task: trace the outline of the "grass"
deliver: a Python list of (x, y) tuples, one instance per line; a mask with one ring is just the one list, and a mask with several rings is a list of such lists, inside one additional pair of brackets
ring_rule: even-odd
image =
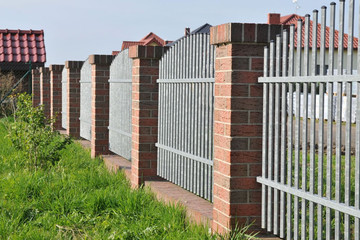
[(226, 236), (211, 235), (208, 227), (191, 224), (186, 217), (184, 209), (180, 206), (166, 205), (156, 200), (154, 196), (146, 189), (132, 190), (123, 173), (114, 174), (108, 172), (100, 159), (91, 159), (89, 151), (84, 150), (79, 144), (73, 143), (61, 152), (61, 160), (54, 166), (48, 169), (28, 170), (24, 161), (24, 155), (15, 150), (6, 136), (5, 120), (0, 118), (0, 239), (248, 239), (242, 229)]
[[(326, 198), (326, 188), (328, 183), (327, 178), (327, 157), (326, 153), (323, 156), (323, 165), (322, 163), (323, 172), (319, 177), (319, 170), (318, 165), (319, 161), (319, 155), (315, 153), (314, 164), (314, 194), (318, 196), (318, 181), (320, 176), (322, 176), (323, 188), (322, 196)], [(354, 206), (355, 198), (355, 156), (351, 156), (350, 162), (351, 166), (350, 171), (350, 206)], [(323, 226), (322, 233), (324, 237), (326, 233), (326, 207), (321, 208), (323, 209), (320, 217), (317, 212), (318, 206), (314, 203), (314, 231), (316, 236), (318, 230), (317, 219), (321, 217)], [(341, 168), (339, 172), (341, 173), (341, 181), (339, 185), (340, 193), (340, 202), (344, 203), (345, 195), (345, 177), (347, 177), (345, 173), (345, 155), (341, 155)], [(332, 168), (331, 175), (331, 199), (335, 200), (336, 184), (335, 186), (336, 178), (336, 156), (334, 150), (331, 157), (331, 164)], [(306, 173), (306, 191), (310, 191), (310, 176), (311, 172), (310, 155), (308, 153), (306, 161), (307, 170)], [(303, 160), (302, 150), (300, 150), (299, 157), (299, 188), (302, 189)], [(307, 217), (306, 235), (308, 238), (309, 229), (309, 225), (308, 225), (310, 217), (309, 209), (310, 205), (309, 200), (306, 203), (306, 219)], [(335, 233), (335, 211), (331, 209), (331, 231), (333, 237)], [(295, 154), (293, 151), (292, 166), (292, 176), (291, 181), (293, 187), (295, 183)], [(344, 227), (344, 214), (340, 214), (340, 231), (341, 235), (340, 239), (343, 239)], [(350, 231), (351, 237), (354, 237), (354, 217), (350, 217)], [(299, 218), (301, 218), (302, 210), (301, 205), (302, 199), (299, 202)], [(292, 206), (293, 210), (292, 217), (294, 217), (294, 197), (292, 197)], [(299, 231), (301, 231), (301, 219), (299, 222)]]

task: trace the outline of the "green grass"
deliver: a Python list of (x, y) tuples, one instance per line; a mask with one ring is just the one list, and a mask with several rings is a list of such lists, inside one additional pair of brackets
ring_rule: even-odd
[(216, 239), (217, 237), (210, 234), (208, 228), (192, 224), (186, 219), (184, 209), (178, 206), (165, 205), (157, 200), (147, 189), (132, 190), (123, 173), (115, 174), (109, 173), (100, 159), (91, 159), (88, 151), (83, 150), (79, 144), (71, 144), (61, 152), (61, 160), (54, 166), (48, 170), (40, 169), (35, 172), (25, 167), (24, 156), (13, 148), (10, 141), (6, 137), (5, 121), (0, 119), (0, 239)]
[[(355, 198), (355, 156), (351, 156), (350, 180), (350, 206), (354, 206)], [(335, 201), (336, 179), (336, 155), (335, 150), (332, 150), (331, 163), (332, 168), (331, 175), (331, 199)], [(316, 236), (318, 230), (317, 225), (317, 219), (321, 217), (323, 226), (322, 233), (324, 237), (326, 233), (326, 208), (323, 206), (321, 216), (319, 216), (317, 210), (318, 206), (314, 203), (314, 231)], [(340, 194), (340, 202), (344, 203), (345, 193), (345, 155), (341, 155), (341, 168), (339, 172), (341, 173)], [(322, 168), (323, 168), (322, 180), (323, 184), (323, 192), (322, 196), (326, 198), (326, 188), (328, 183), (327, 180), (327, 150), (324, 151)], [(314, 160), (314, 194), (318, 196), (319, 170), (318, 166), (319, 160), (319, 156), (316, 152)], [(306, 175), (306, 191), (310, 191), (310, 177), (311, 171), (310, 166), (310, 154), (307, 154), (306, 164), (307, 168)], [(302, 150), (300, 150), (299, 157), (299, 188), (302, 188), (302, 172), (303, 160)], [(295, 180), (295, 153), (293, 148), (292, 169), (292, 177), (291, 182), (294, 187)], [(335, 211), (331, 209), (331, 228), (332, 236), (334, 236), (335, 228)], [(340, 214), (340, 233), (344, 234), (344, 214)], [(351, 237), (354, 237), (354, 217), (350, 217), (350, 227)], [(308, 200), (306, 203), (306, 208), (307, 224), (309, 224), (310, 215), (309, 210), (310, 205)], [(300, 199), (299, 208), (299, 218), (301, 218), (302, 211), (301, 204), (302, 201)], [(293, 213), (294, 215), (294, 197), (292, 197), (292, 203)], [(306, 227), (307, 237), (309, 232), (309, 227), (308, 225)], [(299, 222), (299, 228), (301, 231), (301, 219)], [(345, 236), (341, 235), (340, 240)]]

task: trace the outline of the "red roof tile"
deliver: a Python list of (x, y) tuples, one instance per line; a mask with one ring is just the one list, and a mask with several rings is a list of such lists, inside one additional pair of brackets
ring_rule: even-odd
[[(303, 23), (302, 30), (302, 45), (304, 48), (304, 39), (305, 29), (304, 25), (305, 17), (300, 16), (296, 14), (292, 14), (280, 17), (280, 24), (287, 25), (295, 24), (295, 38), (294, 43), (296, 47), (297, 45), (297, 23), (298, 19), (301, 19)], [(326, 26), (325, 48), (329, 48), (330, 28)], [(317, 44), (317, 48), (320, 48), (321, 40), (321, 24), (317, 24), (318, 31)], [(310, 25), (309, 44), (310, 48), (312, 45), (312, 40), (313, 38), (312, 33), (312, 29), (313, 21), (310, 20)], [(334, 46), (336, 48), (338, 48), (338, 42), (339, 44), (338, 38), (339, 32), (335, 29)], [(344, 48), (346, 49), (348, 46), (348, 34), (344, 34)], [(353, 37), (353, 48), (356, 49), (358, 48), (358, 38)]]
[(148, 34), (143, 38), (139, 41), (123, 41), (121, 50), (123, 50), (135, 45), (141, 45), (145, 46), (150, 45), (153, 43), (154, 43), (159, 46), (164, 46), (170, 41), (166, 41), (161, 38), (155, 34), (151, 32)]
[(44, 40), (44, 34), (43, 30), (16, 30), (0, 29), (0, 62), (27, 62), (30, 60), (34, 63), (46, 63), (46, 54)]

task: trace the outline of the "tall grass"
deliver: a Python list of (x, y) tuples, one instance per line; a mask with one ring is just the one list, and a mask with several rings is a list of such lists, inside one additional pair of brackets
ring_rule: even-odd
[(27, 168), (22, 153), (15, 150), (6, 136), (5, 119), (0, 120), (0, 239), (219, 239), (247, 239), (247, 235), (243, 233), (234, 234), (223, 237), (209, 234), (209, 228), (192, 224), (186, 219), (184, 209), (179, 206), (166, 205), (156, 200), (154, 196), (145, 189), (132, 190), (123, 173), (113, 174), (108, 172), (100, 159), (91, 159), (89, 152), (82, 149), (80, 145), (76, 143), (71, 144), (61, 151), (61, 159), (52, 168), (41, 168), (36, 171)]

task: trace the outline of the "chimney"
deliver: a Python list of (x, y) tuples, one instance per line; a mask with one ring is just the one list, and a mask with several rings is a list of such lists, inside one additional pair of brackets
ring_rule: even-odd
[(268, 16), (268, 22), (266, 23), (271, 24), (280, 24), (280, 14), (276, 13), (269, 13)]
[(183, 35), (187, 36), (190, 35), (190, 28), (185, 28), (185, 34)]

